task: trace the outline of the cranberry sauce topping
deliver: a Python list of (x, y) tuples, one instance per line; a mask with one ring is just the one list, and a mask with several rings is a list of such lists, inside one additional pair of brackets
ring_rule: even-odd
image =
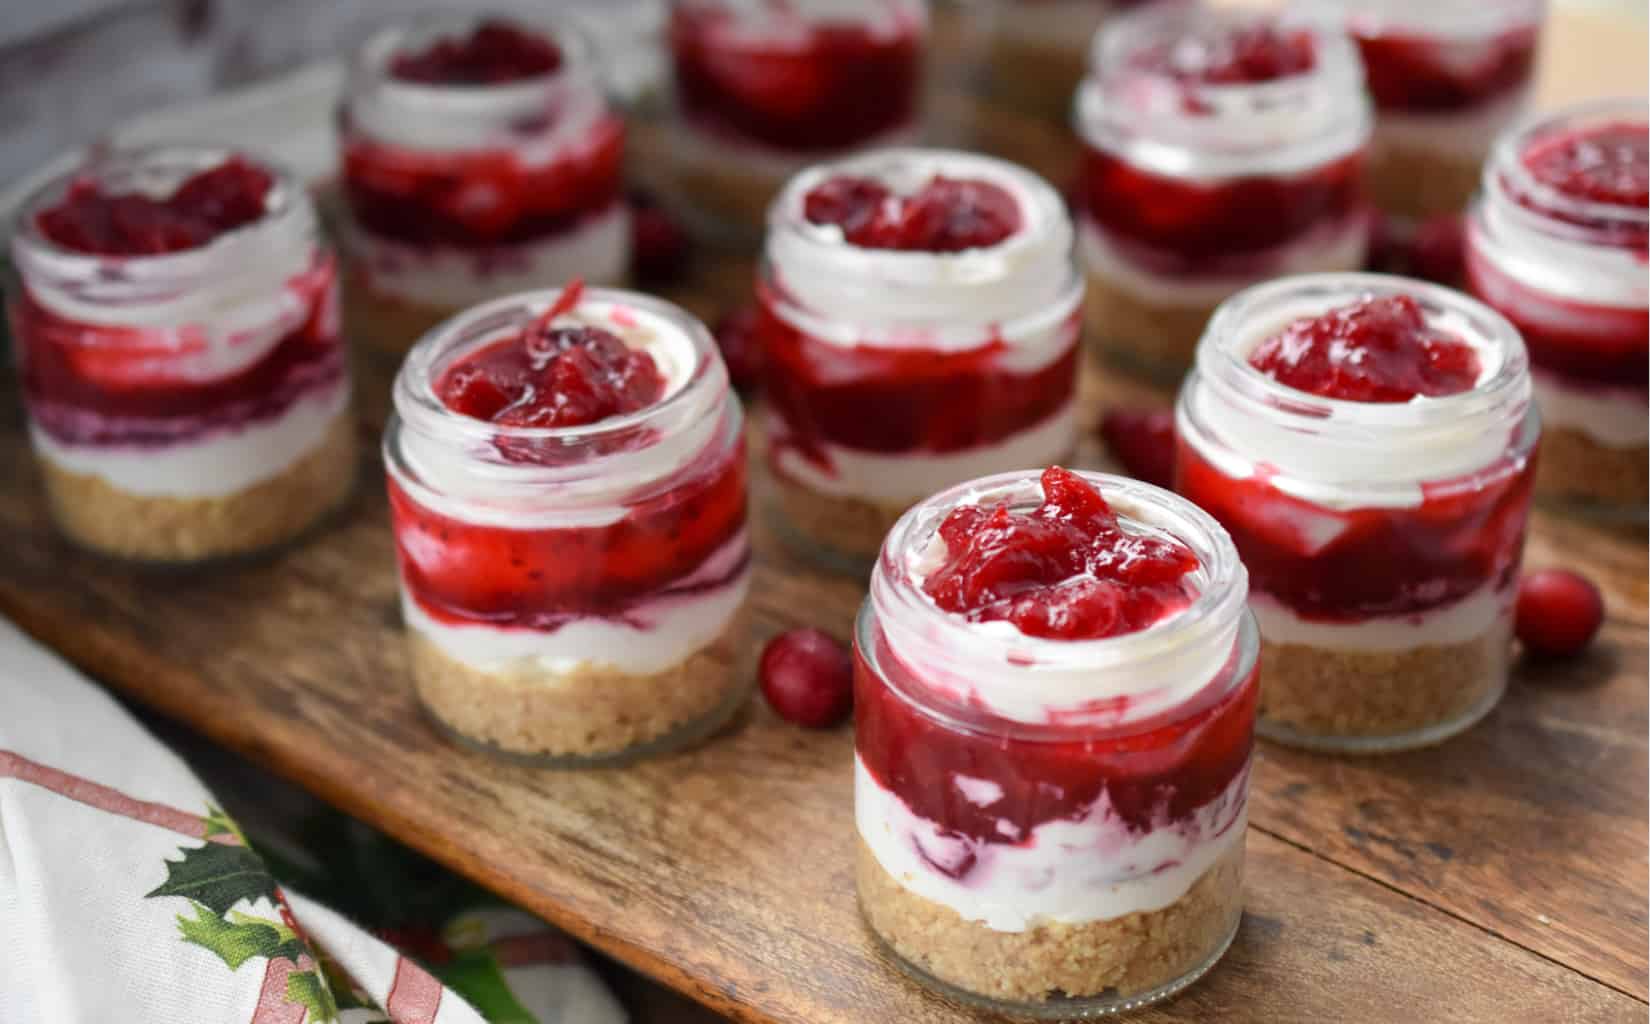
[(1141, 631), (1186, 607), (1197, 594), (1189, 578), (1200, 563), (1187, 547), (1170, 539), (1124, 530), (1099, 491), (1078, 475), (1056, 466), (1042, 473), (1043, 502), (1031, 513), (966, 504), (951, 510), (937, 531), (946, 548), (943, 562), (926, 576), (922, 589), (942, 609), (976, 622), (1008, 621), (1027, 635), (1055, 639), (1097, 639)]
[(1287, 175), (1255, 175), (1220, 180), (1174, 177), (1146, 170), (1115, 154), (1089, 146), (1085, 147), (1079, 201), (1088, 215), (1111, 236), (1130, 247), (1130, 254), (1161, 273), (1203, 274), (1227, 272), (1254, 273), (1256, 256), (1295, 240), (1318, 227), (1343, 225), (1361, 210), (1363, 153), (1350, 154), (1308, 171)]
[(578, 618), (599, 617), (648, 628), (647, 602), (686, 597), (725, 586), (745, 568), (745, 556), (723, 565), (707, 561), (743, 529), (746, 511), (746, 459), (743, 439), (717, 440), (678, 474), (666, 491), (626, 505), (623, 517), (607, 525), (578, 528), (512, 529), (464, 521), (423, 506), (391, 479), (389, 486), (393, 526), (404, 585), (425, 612), (440, 621), (551, 630)]
[(1480, 362), (1474, 348), (1459, 337), (1428, 325), (1420, 305), (1408, 295), (1368, 297), (1313, 317), (1297, 319), (1261, 343), (1249, 356), (1249, 364), (1283, 385), (1326, 398), (1368, 403), (1401, 403), (1420, 397), (1442, 397), (1472, 390), (1480, 373)]
[(758, 32), (743, 21), (754, 16), (710, 3), (676, 3), (670, 28), (678, 100), (685, 115), (712, 130), (720, 130), (786, 150), (806, 152), (835, 151), (859, 144), (909, 124), (915, 115), (921, 64), (920, 28), (915, 20), (891, 32), (888, 26), (839, 22), (811, 23), (782, 3), (770, 3), (760, 16), (772, 20), (772, 31)]
[[(624, 124), (616, 117), (606, 116), (551, 161), (528, 165), (510, 148), (445, 152), (412, 150), (373, 141), (346, 128), (343, 175), (345, 196), (354, 219), (371, 234), (416, 246), (442, 245), (477, 248), (528, 242), (568, 233), (620, 201)], [(545, 132), (548, 122), (524, 129), (523, 142), (531, 142)]]
[(1640, 208), (1650, 207), (1650, 126), (1640, 122), (1603, 124), (1535, 143), (1522, 156), (1522, 161), (1536, 181), (1576, 200)]
[[(21, 383), (35, 425), (65, 444), (159, 445), (196, 438), (213, 430), (243, 425), (280, 415), (302, 396), (339, 383), (347, 372), (339, 333), (335, 265), (329, 256), (285, 284), (293, 303), (306, 312), (290, 331), (275, 340), (256, 332), (216, 339), (196, 325), (173, 330), (91, 324), (67, 319), (39, 304), (25, 288), (10, 303), (13, 331), (20, 351)], [(261, 346), (256, 355), (247, 355), (252, 345)]]
[(1458, 41), (1397, 32), (1365, 31), (1354, 23), (1353, 30), (1364, 63), (1368, 85), (1379, 110), (1419, 112), (1460, 112), (1498, 99), (1523, 87), (1532, 76), (1539, 30), (1535, 25), (1516, 28), (1488, 40), (1470, 39)]
[(422, 84), (452, 86), (483, 86), (505, 84), (549, 74), (559, 69), (562, 63), (562, 53), (553, 41), (507, 22), (486, 19), (464, 36), (439, 38), (424, 49), (398, 54), (390, 64), (391, 77), (402, 81)]
[(1182, 439), (1178, 447), (1177, 491), (1212, 514), (1230, 533), (1249, 575), (1251, 592), (1277, 600), (1305, 619), (1357, 623), (1375, 617), (1417, 614), (1446, 606), (1491, 584), (1499, 588), (1510, 585), (1518, 573), (1534, 471), (1533, 458), (1518, 470), (1510, 461), (1482, 471), (1474, 482), (1440, 482), (1424, 486), (1424, 501), (1414, 508), (1326, 508), (1284, 493), (1264, 471), (1242, 479), (1229, 478)]
[(864, 248), (946, 253), (993, 246), (1013, 236), (1021, 227), (1022, 219), (1018, 203), (1006, 189), (989, 182), (935, 176), (911, 195), (897, 195), (875, 179), (844, 175), (829, 179), (804, 196), (804, 215), (811, 224), (840, 226), (848, 243)]
[(165, 198), (155, 198), (139, 193), (107, 193), (98, 182), (86, 178), (73, 183), (61, 202), (39, 213), (36, 224), (45, 237), (64, 248), (91, 254), (117, 256), (138, 256), (174, 253), (202, 247), (218, 237), (263, 218), (273, 178), (269, 172), (236, 155), (216, 166), (193, 174)]
[(925, 347), (845, 346), (813, 338), (788, 324), (775, 308), (780, 298), (771, 282), (760, 284), (761, 313), (759, 335), (764, 354), (766, 395), (784, 422), (784, 436), (774, 439), (829, 470), (825, 444), (884, 454), (954, 452), (1004, 440), (1045, 421), (1067, 407), (1075, 396), (1077, 359), (1075, 314), (1068, 327), (1070, 349), (1044, 366), (1024, 371), (1011, 367), (1009, 344), (999, 339), (965, 351), (940, 351)]
[(1229, 27), (1223, 31), (1191, 34), (1170, 44), (1144, 51), (1135, 58), (1134, 65), (1139, 70), (1161, 75), (1189, 85), (1247, 85), (1260, 84), (1309, 72), (1316, 66), (1315, 46), (1310, 32), (1284, 29), (1276, 25), (1264, 23)]
[[(862, 650), (856, 660), (855, 727), (857, 754), (878, 783), (901, 798), (914, 815), (935, 823), (952, 842), (945, 851), (917, 849), (934, 868), (961, 880), (972, 870), (978, 845), (1027, 843), (1034, 828), (1051, 821), (1093, 821), (1094, 807), (1103, 797), (1122, 827), (1139, 834), (1161, 827), (1190, 828), (1195, 811), (1211, 806), (1244, 770), (1250, 758), (1258, 687), (1254, 670), (1243, 680), (1219, 679), (1174, 712), (1145, 722), (1068, 739), (1040, 739), (1006, 735), (990, 726), (965, 730), (943, 723), (917, 709), (878, 675), (878, 668), (903, 676), (909, 673), (890, 653), (878, 629), (875, 663)], [(1230, 823), (1236, 808), (1207, 818)], [(1159, 865), (1142, 864), (1137, 869), (1148, 872)]]
[(629, 348), (620, 338), (596, 326), (551, 327), (552, 320), (565, 311), (560, 303), (513, 336), (492, 343), (468, 355), (447, 369), (435, 383), (436, 394), (449, 409), (472, 418), (511, 427), (551, 428), (582, 426), (643, 409), (663, 398), (666, 382), (651, 354)]

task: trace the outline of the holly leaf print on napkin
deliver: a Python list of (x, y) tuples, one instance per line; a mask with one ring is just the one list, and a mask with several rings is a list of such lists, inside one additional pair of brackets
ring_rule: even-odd
[(154, 890), (146, 894), (146, 898), (173, 896), (188, 898), (211, 909), (221, 916), (242, 899), (253, 901), (264, 898), (275, 901), (275, 883), (258, 856), (245, 846), (208, 841), (204, 846), (182, 849), (183, 859), (179, 861), (166, 860), (168, 879)]
[(252, 957), (283, 957), (297, 964), (305, 949), (301, 941), (287, 929), (269, 921), (234, 912), (226, 918), (218, 915), (205, 905), (195, 904), (196, 915), (193, 920), (180, 915), (177, 919), (184, 940), (213, 952), (233, 970)]

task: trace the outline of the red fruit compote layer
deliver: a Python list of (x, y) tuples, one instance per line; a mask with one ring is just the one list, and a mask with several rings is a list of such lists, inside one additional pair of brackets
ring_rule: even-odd
[(707, 332), (679, 309), (638, 294), (572, 287), (561, 293), (530, 293), (478, 306), (420, 341), (397, 379), (386, 457), (407, 627), (415, 642), (415, 675), (427, 705), (460, 735), (513, 752), (576, 759), (610, 758), (659, 744), (726, 708), (744, 685), (732, 668), (734, 631), (750, 580), (744, 447), (739, 408)]
[[(349, 392), (346, 359), (339, 336), (335, 259), (318, 238), (315, 214), (303, 189), (281, 173), (248, 157), (211, 148), (159, 147), (108, 154), (51, 181), (26, 202), (10, 247), (18, 278), (8, 297), (32, 439), (60, 507), (70, 478), (89, 488), (103, 487), (114, 506), (147, 501), (149, 514), (179, 517), (155, 529), (173, 529), (175, 544), (157, 535), (117, 553), (168, 560), (232, 553), (237, 537), (198, 535), (190, 513), (250, 493), (288, 473), (322, 448), (345, 412)], [(339, 495), (314, 508), (285, 510), (293, 530), (320, 515)], [(67, 526), (95, 527), (90, 509), (75, 509)], [(123, 541), (81, 535), (77, 538), (98, 547), (119, 547)], [(254, 547), (284, 538), (240, 538)]]
[(1585, 104), (1542, 118), (1505, 137), (1485, 172), (1483, 193), (1468, 223), (1467, 269), (1473, 292), (1517, 325), (1529, 350), (1535, 390), (1553, 458), (1544, 460), (1537, 486), (1541, 495), (1612, 518), (1642, 520), (1646, 510), (1647, 447), (1650, 437), (1650, 287), (1646, 256), (1650, 237), (1650, 128), (1643, 99)]
[[(1082, 286), (1070, 257), (1071, 225), (1057, 194), (1033, 174), (1002, 161), (948, 151), (889, 151), (812, 169), (790, 182), (772, 213), (759, 292), (769, 405), (769, 462), (784, 486), (806, 493), (816, 509), (862, 510), (860, 535), (811, 538), (868, 561), (880, 547), (883, 532), (905, 508), (927, 494), (979, 475), (1066, 457), (1075, 442), (1076, 347)], [(791, 523), (807, 534), (810, 523)]]
[(588, 43), (570, 25), (442, 19), (379, 33), (357, 55), (342, 107), (343, 191), (352, 223), (350, 246), (359, 287), (390, 306), (374, 336), (400, 330), (399, 348), (416, 341), (420, 320), (403, 314), (395, 324), (393, 305), (444, 316), (479, 301), (580, 276), (600, 284), (619, 281), (629, 253), (629, 220), (622, 196), (623, 123), (607, 104)]
[(1229, 529), (1251, 575), (1251, 601), (1266, 645), (1262, 723), (1288, 739), (1350, 749), (1396, 747), (1442, 738), (1486, 713), (1504, 686), (1511, 610), (1527, 518), (1537, 433), (1524, 350), (1515, 330), (1495, 313), (1450, 290), (1373, 275), (1325, 275), (1290, 279), (1243, 292), (1220, 310), (1200, 346), (1197, 369), (1183, 388), (1178, 413), (1177, 489)]
[(1235, 927), (1256, 694), (1256, 639), (1244, 608), (1245, 574), (1228, 537), (1212, 519), (1176, 496), (1137, 481), (1054, 469), (994, 476), (954, 488), (915, 507), (889, 535), (860, 617), (856, 653), (856, 818), (868, 861), (862, 866), (861, 899), (873, 929), (922, 972), (971, 994), (1024, 1004), (1064, 996), (1090, 1005), (1164, 992), (1206, 968)]
[(683, 199), (732, 209), (737, 199), (723, 192), (747, 191), (751, 199), (737, 204), (758, 228), (763, 207), (785, 180), (811, 162), (866, 148), (909, 142), (916, 134), (927, 18), (923, 0), (674, 0), (669, 29), (677, 111), (671, 157), (677, 162)]
[(1077, 123), (1086, 147), (1078, 203), (1082, 215), (1081, 248), (1091, 281), (1090, 329), (1110, 353), (1177, 377), (1189, 366), (1197, 335), (1215, 305), (1244, 286), (1279, 274), (1356, 269), (1364, 257), (1371, 225), (1360, 184), (1370, 119), (1354, 53), (1345, 38), (1312, 22), (1194, 5), (1148, 8), (1108, 24), (1096, 42), (1095, 67), (1078, 92)]
[(1377, 111), (1371, 178), (1378, 201), (1394, 213), (1412, 217), (1463, 211), (1476, 185), (1479, 170), (1496, 137), (1521, 113), (1530, 92), (1541, 27), (1546, 15), (1546, 0), (1437, 0), (1425, 4), (1409, 0), (1335, 0), (1344, 10), (1345, 26), (1357, 42)]

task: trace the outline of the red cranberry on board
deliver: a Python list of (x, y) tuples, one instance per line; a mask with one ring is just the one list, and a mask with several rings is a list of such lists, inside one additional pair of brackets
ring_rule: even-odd
[(1545, 569), (1525, 574), (1520, 583), (1516, 606), (1516, 634), (1526, 650), (1541, 656), (1565, 657), (1577, 655), (1592, 641), (1601, 627), (1604, 615), (1603, 600), (1597, 587), (1587, 578), (1568, 570)]
[(763, 361), (761, 345), (758, 336), (761, 313), (756, 305), (744, 305), (727, 313), (714, 325), (713, 334), (727, 368), (731, 382), (738, 391), (749, 393), (760, 387), (763, 374)]
[(1167, 488), (1171, 487), (1175, 457), (1175, 425), (1172, 411), (1165, 409), (1124, 408), (1107, 411), (1100, 421), (1100, 435), (1111, 453), (1129, 475), (1146, 482)]
[(802, 727), (821, 729), (837, 725), (847, 717), (852, 705), (852, 662), (848, 650), (829, 634), (815, 628), (801, 628), (782, 633), (769, 641), (762, 653), (759, 669), (760, 686), (769, 704), (783, 718)]
[(632, 213), (632, 238), (631, 275), (638, 284), (648, 286), (673, 283), (685, 273), (693, 242), (685, 228), (649, 194), (638, 190), (630, 192), (628, 199)]
[(1465, 280), (1465, 231), (1463, 218), (1457, 214), (1444, 214), (1427, 219), (1419, 225), (1409, 247), (1409, 272), (1414, 277), (1448, 286), (1457, 286)]

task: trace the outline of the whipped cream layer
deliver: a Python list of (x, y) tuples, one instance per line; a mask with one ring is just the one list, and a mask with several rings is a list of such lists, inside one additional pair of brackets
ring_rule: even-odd
[(1427, 112), (1384, 110), (1378, 112), (1373, 139), (1376, 149), (1387, 147), (1434, 152), (1454, 160), (1472, 162), (1484, 160), (1499, 135), (1519, 117), (1527, 105), (1530, 89), (1526, 87), (1472, 108), (1455, 111), (1431, 111)]
[(1562, 377), (1537, 370), (1532, 372), (1534, 391), (1546, 429), (1575, 429), (1603, 447), (1625, 449), (1643, 447), (1650, 439), (1650, 408), (1643, 390), (1579, 386)]
[(488, 299), (558, 285), (579, 277), (594, 285), (618, 283), (625, 277), (631, 245), (629, 208), (621, 202), (582, 220), (569, 231), (528, 242), (477, 249), (451, 246), (414, 245), (377, 237), (357, 226), (347, 234), (354, 265), (364, 274), (370, 292), (418, 306), (459, 310)]
[[(1079, 820), (1048, 821), (1021, 837), (1006, 819), (999, 824), (1007, 843), (984, 843), (962, 838), (913, 813), (899, 796), (885, 789), (856, 756), (855, 799), (857, 829), (883, 869), (908, 890), (998, 932), (1023, 932), (1047, 922), (1078, 924), (1161, 910), (1179, 900), (1231, 847), (1245, 837), (1249, 769), (1239, 772), (1223, 793), (1185, 819), (1138, 832), (1116, 816), (1105, 793)], [(1000, 795), (992, 782), (952, 777), (961, 797), (986, 810)], [(934, 865), (961, 862), (970, 854), (975, 861), (962, 879), (954, 878)]]
[(98, 478), (124, 493), (154, 498), (211, 499), (238, 493), (279, 475), (320, 446), (333, 422), (346, 408), (350, 390), (347, 377), (305, 393), (276, 417), (229, 425), (162, 446), (72, 445), (60, 442), (30, 422), (30, 435), (36, 454), (61, 470)]
[(1321, 225), (1289, 243), (1254, 254), (1254, 271), (1244, 274), (1165, 274), (1131, 257), (1126, 244), (1120, 245), (1088, 217), (1080, 220), (1077, 243), (1085, 267), (1092, 274), (1154, 306), (1211, 309), (1245, 287), (1262, 280), (1307, 273), (1354, 271), (1364, 266), (1373, 222), (1361, 211), (1338, 222)]
[[(1082, 281), (1072, 261), (1073, 228), (1062, 197), (1037, 175), (1004, 160), (952, 151), (907, 149), (882, 151), (809, 169), (790, 180), (770, 211), (766, 250), (770, 272), (787, 299), (775, 311), (795, 327), (818, 341), (840, 345), (964, 352), (998, 338), (1012, 348), (1048, 345), (1082, 300)], [(803, 212), (806, 196), (815, 188), (840, 175), (872, 178), (900, 195), (912, 195), (935, 176), (988, 182), (1005, 190), (1016, 202), (1022, 223), (1014, 234), (993, 246), (941, 253), (875, 249), (848, 244), (839, 225), (810, 223)]]
[(1398, 652), (1423, 647), (1444, 647), (1468, 644), (1500, 630), (1510, 636), (1513, 606), (1517, 594), (1513, 588), (1498, 590), (1489, 584), (1477, 591), (1447, 605), (1418, 613), (1372, 617), (1359, 622), (1330, 622), (1307, 619), (1265, 593), (1252, 590), (1249, 603), (1263, 638), (1273, 644), (1298, 645), (1337, 651), (1379, 653)]
[[(573, 619), (549, 630), (440, 622), (424, 611), (402, 586), (402, 608), (405, 626), (420, 633), (451, 658), (484, 673), (553, 677), (595, 670), (614, 670), (633, 676), (653, 675), (672, 669), (719, 638), (742, 607), (750, 587), (749, 539), (743, 530), (719, 548), (698, 568), (653, 598), (627, 608), (622, 619), (586, 617)], [(726, 578), (723, 586), (709, 585)]]
[(786, 425), (770, 407), (768, 418), (771, 457), (777, 474), (825, 495), (866, 500), (887, 505), (909, 504), (961, 481), (1033, 465), (1049, 465), (1066, 459), (1075, 447), (1078, 432), (1077, 403), (1073, 400), (1038, 424), (997, 441), (958, 451), (876, 453), (818, 441), (831, 468), (827, 470), (785, 441)]
[[(534, 466), (504, 464), (494, 442), (498, 432), (482, 430), (456, 444), (452, 439), (431, 439), (410, 428), (400, 431), (400, 456), (417, 480), (409, 480), (393, 457), (386, 460), (386, 469), (415, 501), (435, 512), (463, 522), (516, 529), (601, 527), (620, 521), (626, 516), (625, 498), (678, 472), (701, 455), (724, 427), (724, 416), (704, 415), (681, 429), (662, 434), (641, 448), (614, 456), (607, 471), (571, 482), (546, 469), (544, 489), (531, 487)], [(667, 382), (660, 403), (668, 401), (685, 387), (698, 365), (694, 343), (687, 333), (665, 316), (624, 302), (585, 298), (576, 310), (555, 320), (555, 326), (589, 325), (610, 331), (632, 348), (648, 352)], [(516, 305), (513, 299), (494, 300), (501, 309)]]

